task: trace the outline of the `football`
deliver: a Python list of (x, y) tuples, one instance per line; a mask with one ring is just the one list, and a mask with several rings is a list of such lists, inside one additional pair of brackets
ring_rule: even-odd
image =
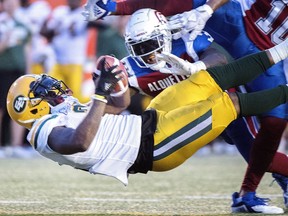
[(113, 91), (110, 95), (116, 97), (122, 95), (128, 88), (128, 75), (124, 65), (123, 64), (120, 60), (112, 56), (106, 55), (104, 55), (99, 58), (96, 63), (96, 67), (98, 71), (101, 71), (103, 64), (104, 58), (105, 60), (105, 66), (104, 64), (105, 69), (107, 69), (113, 66), (118, 66), (111, 72), (115, 72), (121, 70), (122, 72), (117, 75), (121, 78), (118, 82)]

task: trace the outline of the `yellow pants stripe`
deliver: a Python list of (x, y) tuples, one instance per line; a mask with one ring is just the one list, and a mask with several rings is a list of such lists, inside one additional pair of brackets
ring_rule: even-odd
[(170, 170), (180, 165), (194, 154), (198, 150), (209, 143), (222, 133), (229, 124), (232, 121), (238, 116), (233, 104), (227, 93), (223, 92), (207, 71), (202, 71), (192, 76), (186, 80), (169, 87), (163, 91), (155, 98), (150, 103), (149, 108), (155, 109), (157, 113), (157, 128), (154, 137), (154, 144), (153, 171), (165, 171)]
[(160, 160), (171, 154), (181, 148), (194, 141), (212, 129), (212, 111), (210, 108), (210, 110), (201, 116), (185, 126), (168, 137), (154, 147), (154, 161), (159, 160)]

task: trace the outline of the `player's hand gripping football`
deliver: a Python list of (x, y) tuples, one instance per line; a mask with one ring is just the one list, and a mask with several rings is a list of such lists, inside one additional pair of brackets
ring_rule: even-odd
[(195, 9), (179, 14), (175, 15), (170, 18), (168, 22), (169, 28), (173, 32), (173, 35), (172, 33), (173, 39), (178, 39), (183, 35), (187, 34), (188, 33), (190, 34), (189, 38), (190, 40), (194, 40), (197, 36), (203, 29), (207, 21), (212, 15), (213, 11), (211, 7), (209, 5), (205, 4)]
[(100, 19), (102, 19), (107, 16), (116, 11), (116, 2), (112, 0), (87, 0), (86, 4), (84, 5), (84, 9), (82, 13), (85, 19), (85, 21), (94, 21)]
[(171, 67), (165, 67), (160, 69), (160, 72), (164, 73), (168, 73), (180, 75), (191, 75), (201, 70), (205, 70), (206, 68), (205, 64), (201, 61), (198, 61), (194, 63), (191, 63), (176, 56), (170, 53), (162, 52), (161, 54), (157, 54), (157, 59), (160, 60), (167, 62), (170, 66)]
[[(114, 71), (117, 67), (117, 65), (113, 66), (107, 66), (105, 58), (103, 58), (101, 62), (98, 64), (101, 64), (101, 71), (100, 77), (97, 84), (96, 82), (95, 84), (96, 86), (95, 94), (103, 96), (106, 98), (112, 93), (117, 83), (121, 78), (121, 77), (117, 76), (122, 72), (121, 70), (115, 71)], [(93, 73), (93, 78), (94, 82), (97, 80), (95, 79), (99, 76), (95, 73)]]

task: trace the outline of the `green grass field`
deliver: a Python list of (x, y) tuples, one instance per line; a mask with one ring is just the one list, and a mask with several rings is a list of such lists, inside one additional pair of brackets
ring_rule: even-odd
[[(42, 215), (46, 214), (55, 215), (158, 215), (230, 215), (231, 194), (239, 189), (244, 174), (246, 163), (238, 156), (206, 156), (204, 157), (194, 157), (178, 168), (168, 172), (130, 175), (129, 184), (126, 188), (117, 180), (99, 175), (95, 176), (66, 166), (61, 166), (47, 159), (0, 159), (0, 215)], [(263, 180), (258, 190), (258, 195), (271, 198), (271, 204), (283, 207), (281, 191), (276, 182), (271, 187), (272, 176), (268, 173)]]

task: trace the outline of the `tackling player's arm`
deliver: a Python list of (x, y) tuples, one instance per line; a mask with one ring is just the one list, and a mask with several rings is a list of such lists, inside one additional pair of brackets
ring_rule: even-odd
[(211, 1), (207, 1), (206, 4), (210, 6), (213, 11), (217, 10), (217, 9), (228, 2), (230, 0), (209, 0)]
[[(171, 29), (178, 29), (181, 27), (185, 27), (187, 21), (181, 20), (185, 22), (183, 24), (179, 19), (183, 16), (188, 19), (192, 13), (192, 17), (197, 14), (200, 21), (193, 20), (192, 24), (193, 23), (201, 22), (201, 29), (198, 27), (197, 33), (199, 33), (203, 28), (206, 22), (211, 16), (213, 12), (230, 0), (211, 0), (206, 2), (205, 0), (182, 0), (180, 4), (178, 0), (122, 0), (124, 1), (108, 0), (105, 1), (101, 0), (97, 1), (87, 0), (82, 13), (86, 21), (92, 21), (104, 18), (105, 16), (112, 15), (130, 15), (139, 9), (146, 8), (151, 8), (156, 10), (160, 12), (165, 16), (170, 16), (174, 15), (171, 20), (176, 20), (171, 23)], [(191, 24), (186, 27), (191, 28)], [(182, 16), (181, 13), (185, 13)]]
[[(137, 10), (143, 8), (151, 8), (160, 11), (163, 15), (168, 16), (174, 15), (178, 13), (182, 13), (186, 11), (191, 10), (196, 7), (195, 6), (195, 0), (182, 0), (180, 4), (178, 0), (141, 0), (126, 0), (118, 2), (117, 1), (116, 7), (116, 11), (111, 14), (118, 15), (130, 15)], [(207, 4), (214, 11), (229, 1), (230, 0), (211, 0), (206, 2), (206, 6)], [(205, 2), (206, 1), (199, 1), (201, 2)]]
[[(189, 0), (182, 0), (180, 4), (178, 0), (129, 0), (125, 0), (123, 1), (117, 2), (116, 7), (116, 11), (111, 13), (111, 15), (130, 15), (136, 11), (136, 10), (144, 8), (151, 8), (160, 11), (163, 15), (168, 16), (175, 15), (173, 14), (181, 13), (185, 11), (190, 10), (193, 8), (193, 1)], [(212, 0), (210, 1), (214, 1), (216, 0)]]
[[(161, 12), (162, 14), (166, 16), (170, 16), (187, 11), (191, 10), (195, 8), (195, 2), (197, 1), (186, 0), (182, 0), (180, 5), (179, 0), (144, 0), (146, 1), (138, 0), (125, 0), (123, 1), (117, 2), (116, 7), (116, 11), (112, 12), (111, 15), (130, 15), (136, 11), (137, 10), (143, 8), (151, 8)], [(211, 0), (205, 3), (214, 11), (229, 1), (230, 0)], [(206, 1), (201, 1), (204, 2)]]

